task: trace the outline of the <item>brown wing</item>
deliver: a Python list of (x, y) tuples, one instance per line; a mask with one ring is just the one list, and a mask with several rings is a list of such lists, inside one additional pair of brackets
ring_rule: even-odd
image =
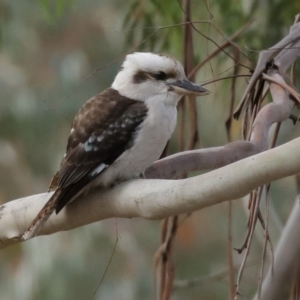
[(146, 106), (141, 102), (133, 100), (120, 96), (116, 90), (108, 89), (103, 93), (89, 100), (81, 109), (75, 118), (70, 136), (68, 140), (66, 155), (63, 159), (59, 170), (52, 180), (50, 189), (55, 188), (55, 192), (33, 221), (23, 236), (25, 240), (37, 234), (44, 224), (54, 211), (57, 213), (86, 185), (113, 163), (122, 153), (132, 145), (134, 134), (147, 115), (148, 111)]
[[(122, 96), (114, 89), (110, 89), (89, 100), (80, 110), (73, 123), (71, 132), (68, 141), (66, 154), (61, 163), (59, 171), (53, 178), (50, 187), (56, 186), (61, 192), (57, 200), (56, 212), (58, 212), (86, 185), (113, 163), (122, 153), (132, 145), (134, 134), (147, 115), (148, 111), (146, 106), (143, 102), (130, 99)], [(95, 171), (96, 167), (98, 171)]]

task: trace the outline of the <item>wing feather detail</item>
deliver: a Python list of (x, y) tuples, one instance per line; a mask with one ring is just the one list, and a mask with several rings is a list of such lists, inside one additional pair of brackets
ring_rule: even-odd
[[(142, 102), (126, 98), (119, 95), (117, 91), (110, 89), (110, 91), (102, 94), (91, 100), (90, 105), (81, 109), (73, 124), (73, 131), (68, 140), (67, 152), (62, 162), (58, 173), (57, 184), (59, 188), (65, 187), (69, 185), (77, 182), (94, 171), (99, 165), (104, 164), (108, 166), (114, 162), (124, 151), (132, 146), (133, 138), (138, 127), (143, 121), (147, 115), (148, 111), (146, 105)], [(113, 90), (116, 97), (110, 96)]]
[(148, 113), (148, 108), (143, 102), (130, 99), (120, 95), (116, 90), (110, 88), (87, 101), (77, 114), (72, 125), (72, 129), (68, 140), (66, 153), (61, 163), (59, 170), (52, 179), (49, 190), (55, 190), (55, 193), (46, 204), (37, 216), (23, 237), (26, 239), (35, 235), (55, 209), (56, 214), (83, 189), (88, 184), (96, 177), (107, 169), (121, 154), (132, 146), (134, 142), (134, 138), (139, 127), (146, 117)]

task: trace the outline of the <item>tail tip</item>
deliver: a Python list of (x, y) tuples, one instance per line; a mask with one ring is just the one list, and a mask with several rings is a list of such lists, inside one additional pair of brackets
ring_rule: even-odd
[(33, 230), (28, 230), (22, 235), (21, 239), (24, 241), (25, 241), (35, 236)]

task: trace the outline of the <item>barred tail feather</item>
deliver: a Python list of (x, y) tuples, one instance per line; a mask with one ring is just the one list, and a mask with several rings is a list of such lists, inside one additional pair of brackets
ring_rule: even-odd
[(57, 189), (55, 192), (38, 214), (22, 237), (23, 240), (27, 240), (37, 235), (40, 230), (44, 224), (49, 218), (54, 211), (55, 211), (59, 197), (61, 193), (61, 189)]

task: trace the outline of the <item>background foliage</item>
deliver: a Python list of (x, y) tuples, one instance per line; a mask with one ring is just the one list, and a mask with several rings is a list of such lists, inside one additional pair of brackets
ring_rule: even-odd
[[(107, 65), (131, 50), (154, 32), (138, 49), (144, 51), (162, 51), (173, 55), (182, 61), (183, 43), (183, 26), (178, 25), (157, 30), (157, 28), (181, 23), (184, 15), (178, 1), (118, 1), (84, 1), (68, 0), (12, 1), (0, 0), (0, 203), (16, 198), (45, 191), (51, 178), (58, 166), (63, 153), (72, 118), (84, 101), (109, 86), (122, 61)], [(159, 244), (159, 221), (133, 220), (109, 220), (69, 232), (39, 238), (1, 251), (0, 286), (2, 299), (91, 299), (108, 263), (117, 239), (116, 251), (103, 281), (94, 299), (153, 299), (153, 256)], [(192, 1), (192, 20), (210, 20), (227, 38), (253, 18), (253, 25), (238, 41), (239, 47), (256, 61), (258, 51), (273, 44), (287, 32), (296, 14), (300, 9), (300, 1), (246, 1), (213, 0), (209, 1)], [(209, 275), (226, 268), (227, 226), (226, 204), (196, 212), (181, 223), (176, 240), (175, 250), (176, 278), (183, 279)], [(200, 114), (198, 121), (201, 141), (199, 147), (221, 146), (227, 142), (224, 124), (228, 114), (230, 81), (222, 81), (209, 86), (212, 94), (198, 102)], [(296, 194), (296, 188), (292, 179), (285, 179), (272, 186), (273, 223), (270, 229), (273, 242), (277, 241)], [(223, 299), (228, 293), (227, 279), (225, 275), (221, 280), (188, 289), (174, 289), (173, 299)], [(202, 68), (195, 81), (200, 82), (216, 77), (230, 74), (233, 62), (223, 53)], [(238, 248), (243, 241), (247, 223), (245, 205), (240, 202), (233, 205), (233, 242)], [(194, 31), (195, 62), (202, 61), (216, 46)], [(255, 290), (260, 265), (253, 263), (245, 272), (243, 290), (245, 295), (252, 295)], [(195, 25), (199, 31), (219, 44), (225, 40), (213, 27), (207, 23)], [(260, 258), (263, 237), (259, 229), (251, 254), (255, 261)], [(290, 131), (292, 124), (284, 124), (281, 140), (286, 141), (297, 135), (297, 130)], [(233, 124), (233, 135), (236, 140), (241, 138), (239, 121)], [(246, 85), (245, 79), (239, 79), (239, 99)], [(171, 143), (171, 151), (175, 148), (179, 134), (177, 130)], [(235, 264), (241, 260), (240, 255), (234, 254)]]

